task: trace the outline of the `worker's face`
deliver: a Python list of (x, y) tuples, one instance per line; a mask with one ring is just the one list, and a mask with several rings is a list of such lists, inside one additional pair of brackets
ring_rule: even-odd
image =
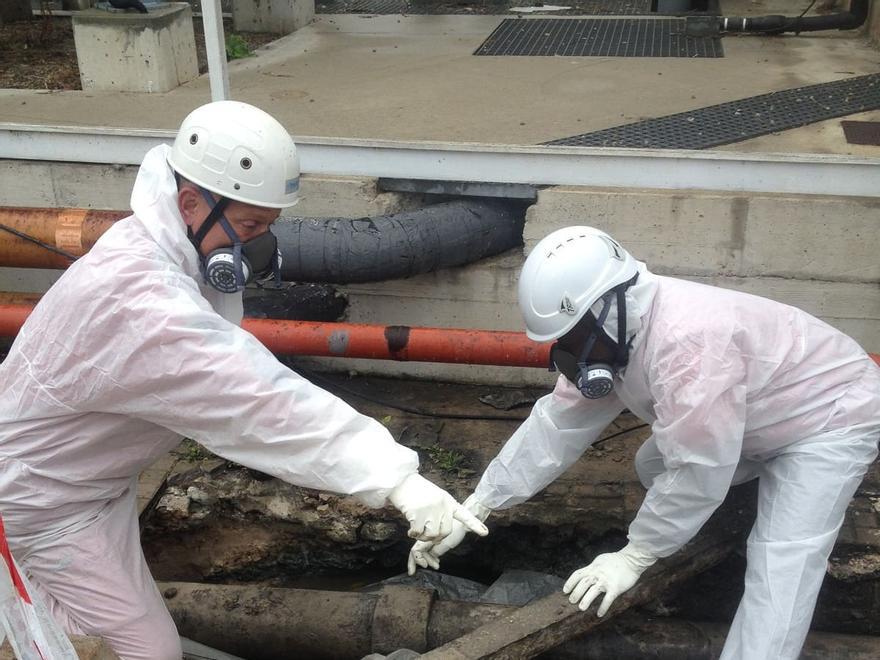
[[(275, 209), (256, 206), (233, 200), (226, 207), (224, 214), (243, 244), (267, 232), (280, 215), (280, 209)], [(186, 183), (179, 191), (178, 202), (180, 211), (185, 223), (190, 226), (193, 233), (197, 232), (212, 209), (198, 190)], [(218, 248), (232, 246), (233, 242), (218, 221), (208, 232), (202, 241), (200, 246), (202, 255), (206, 256)]]

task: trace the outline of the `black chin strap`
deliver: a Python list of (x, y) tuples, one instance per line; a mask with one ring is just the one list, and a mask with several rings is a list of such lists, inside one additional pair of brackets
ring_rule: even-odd
[(630, 345), (631, 342), (626, 339), (627, 328), (626, 317), (627, 319), (626, 306), (626, 291), (637, 282), (639, 275), (637, 272), (632, 279), (620, 285), (616, 289), (618, 318), (617, 319), (617, 354), (615, 360), (615, 368), (620, 369), (625, 368), (628, 364)]
[(218, 221), (223, 214), (230, 201), (228, 197), (221, 197), (215, 203), (212, 196), (206, 190), (199, 188), (203, 196), (208, 203), (212, 204), (212, 208), (197, 232), (193, 233), (190, 226), (187, 227), (187, 236), (196, 249), (200, 259), (203, 258), (201, 251), (201, 244), (203, 239)]

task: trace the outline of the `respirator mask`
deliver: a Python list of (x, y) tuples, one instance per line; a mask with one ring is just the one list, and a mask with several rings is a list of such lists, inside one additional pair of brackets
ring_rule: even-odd
[[(608, 395), (613, 390), (614, 379), (628, 363), (629, 343), (626, 339), (626, 306), (625, 291), (636, 282), (638, 274), (630, 280), (612, 289), (601, 297), (603, 305), (580, 351), (576, 354), (562, 347), (559, 341), (553, 344), (550, 353), (550, 371), (558, 371), (574, 384), (585, 398), (598, 399)], [(589, 356), (598, 340), (613, 347), (614, 354), (611, 361), (590, 361)], [(617, 308), (617, 342), (608, 338), (603, 329), (611, 307), (616, 302)]]
[[(206, 282), (221, 293), (233, 293), (243, 290), (246, 284), (274, 278), (275, 283), (280, 285), (281, 254), (277, 246), (277, 240), (272, 232), (268, 231), (249, 241), (243, 243), (223, 213), (231, 200), (222, 196), (216, 203), (208, 191), (200, 188), (202, 194), (212, 209), (199, 229), (194, 235), (188, 228), (188, 236), (195, 247), (199, 256), (201, 270)], [(203, 239), (214, 225), (218, 222), (234, 245), (216, 248), (206, 256), (202, 256), (200, 247)]]

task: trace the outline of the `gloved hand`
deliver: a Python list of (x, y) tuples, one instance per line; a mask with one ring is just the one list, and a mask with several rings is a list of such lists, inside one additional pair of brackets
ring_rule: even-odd
[(615, 599), (633, 586), (644, 571), (656, 562), (656, 558), (630, 543), (618, 552), (597, 555), (591, 564), (572, 573), (563, 587), (563, 593), (570, 594), (569, 601), (574, 604), (580, 601), (579, 609), (585, 611), (602, 592), (606, 593), (597, 612), (599, 617), (604, 616)]
[(453, 521), (457, 520), (468, 530), (483, 536), (488, 535), (488, 529), (470, 512), (445, 491), (417, 473), (413, 473), (391, 491), (387, 499), (401, 511), (410, 524), (408, 536), (422, 541), (439, 541), (449, 535), (453, 528)]
[[(414, 575), (417, 565), (423, 568), (431, 567), (435, 570), (439, 569), (439, 557), (459, 544), (469, 530), (459, 520), (454, 520), (451, 533), (440, 542), (417, 541), (410, 551), (408, 559), (408, 575)], [(480, 522), (484, 522), (492, 511), (481, 504), (472, 493), (461, 505), (472, 513)]]

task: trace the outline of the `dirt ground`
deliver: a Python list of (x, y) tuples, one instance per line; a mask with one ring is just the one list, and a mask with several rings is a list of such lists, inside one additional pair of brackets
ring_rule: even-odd
[[(80, 90), (81, 86), (71, 21), (70, 17), (34, 16), (33, 20), (0, 25), (0, 79), (0, 89)], [(207, 72), (207, 61), (204, 43), (204, 33), (201, 18), (195, 18), (193, 22), (200, 74)], [(276, 39), (278, 35), (263, 33), (239, 33), (240, 37), (245, 41), (250, 51)], [(226, 20), (225, 27), (227, 37), (233, 33), (231, 21)]]

